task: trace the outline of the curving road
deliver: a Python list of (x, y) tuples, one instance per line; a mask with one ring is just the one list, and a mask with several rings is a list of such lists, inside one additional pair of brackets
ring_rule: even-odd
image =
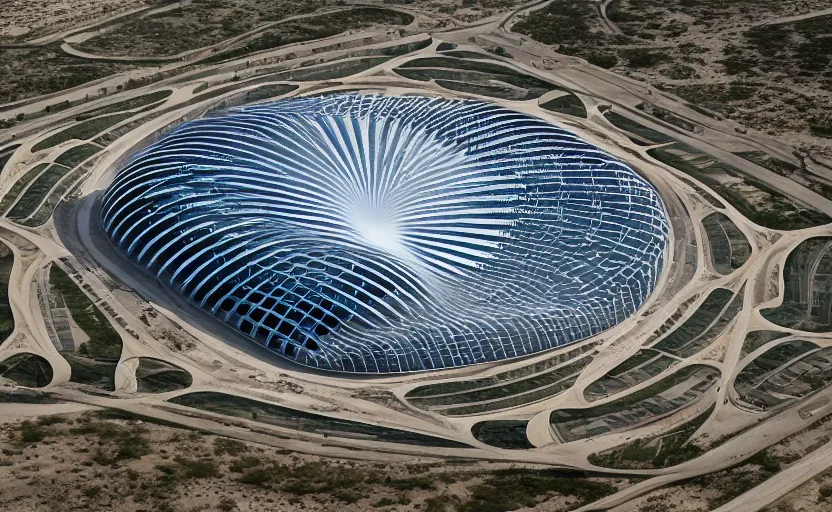
[[(462, 50), (476, 50), (470, 39), (503, 45), (516, 59), (492, 58), (519, 72), (555, 82), (576, 92), (591, 109), (587, 120), (541, 111), (537, 101), (497, 103), (562, 124), (620, 157), (635, 163), (681, 211), (688, 210), (680, 237), (692, 231), (697, 257), (696, 271), (672, 297), (657, 295), (643, 310), (605, 334), (603, 348), (568, 392), (533, 404), (479, 416), (449, 418), (423, 412), (391, 414), (384, 406), (353, 396), (353, 392), (371, 387), (400, 397), (426, 380), (424, 374), (365, 380), (329, 374), (311, 374), (290, 365), (280, 366), (247, 350), (175, 300), (153, 280), (119, 262), (102, 237), (89, 227), (97, 219), (92, 203), (82, 202), (62, 210), (55, 224), (29, 230), (2, 218), (0, 226), (9, 232), (2, 238), (17, 247), (9, 298), (20, 330), (32, 338), (29, 348), (46, 356), (56, 369), (55, 385), (69, 379), (69, 367), (51, 344), (32, 283), (41, 267), (66, 255), (84, 281), (138, 333), (139, 340), (124, 334), (125, 358), (134, 360), (119, 369), (119, 387), (125, 392), (118, 401), (55, 386), (55, 393), (84, 407), (117, 407), (225, 435), (308, 453), (379, 460), (409, 460), (427, 455), (438, 460), (452, 457), (571, 467), (612, 474), (637, 474), (650, 477), (580, 510), (624, 509), (631, 500), (661, 486), (731, 467), (832, 412), (832, 390), (827, 388), (807, 399), (813, 414), (805, 414), (806, 407), (785, 410), (695, 459), (668, 469), (629, 471), (600, 469), (587, 462), (588, 455), (625, 443), (634, 437), (656, 435), (678, 425), (715, 403), (717, 411), (699, 432), (716, 438), (755, 422), (758, 415), (738, 408), (731, 396), (732, 380), (738, 367), (745, 332), (760, 325), (758, 305), (753, 302), (755, 284), (769, 285), (770, 268), (783, 262), (787, 253), (808, 236), (830, 233), (825, 227), (785, 234), (755, 226), (729, 207), (724, 210), (755, 246), (749, 262), (729, 276), (715, 276), (702, 261), (707, 257), (699, 220), (714, 210), (677, 177), (677, 172), (651, 161), (644, 150), (600, 120), (597, 105), (610, 104), (647, 126), (709, 153), (831, 215), (832, 202), (731, 153), (735, 145), (750, 144), (749, 138), (734, 134), (732, 125), (699, 115), (639, 82), (620, 77), (509, 32), (516, 14), (543, 7), (549, 3), (531, 2), (512, 13), (434, 34), (434, 44), (415, 54), (396, 57), (374, 68), (334, 82), (323, 80), (303, 82), (294, 95), (346, 89), (371, 89), (397, 93), (412, 92), (456, 96), (431, 82), (407, 82), (392, 70), (417, 56), (435, 56), (439, 40), (457, 43)], [(722, 337), (684, 364), (706, 363), (722, 370), (720, 382), (690, 407), (653, 423), (640, 423), (629, 430), (569, 443), (556, 442), (547, 420), (551, 409), (587, 406), (584, 389), (633, 354), (687, 300), (720, 285), (737, 290), (746, 282), (745, 308)], [(179, 106), (151, 120), (110, 144), (79, 191), (87, 197), (104, 187), (121, 160), (139, 144), (186, 117), (199, 115), (215, 102), (246, 91), (245, 81), (279, 62), (285, 70), (317, 58), (349, 58), (350, 49), (332, 49), (332, 44), (356, 45), (363, 35), (355, 34), (261, 53), (250, 69), (243, 71), (245, 59), (194, 71), (15, 127), (24, 145), (0, 178), (0, 190), (4, 190), (37, 160), (29, 151), (37, 132), (86, 110), (168, 87), (175, 91), (164, 108)], [(171, 360), (194, 374), (194, 390), (219, 389), (226, 393), (265, 398), (306, 410), (326, 410), (332, 415), (446, 437), (474, 445), (475, 449), (426, 452), (398, 446), (371, 446), (356, 440), (327, 440), (242, 419), (229, 427), (228, 418), (172, 406), (163, 401), (173, 395), (139, 396), (129, 393), (136, 383), (130, 370), (135, 358), (153, 356)], [(723, 510), (756, 510), (832, 465), (832, 449), (827, 445), (784, 471), (763, 488), (737, 498)], [(111, 290), (112, 276), (133, 287), (158, 311), (200, 342), (192, 353), (173, 353), (137, 317), (140, 312)], [(472, 438), (470, 427), (476, 421), (515, 418), (530, 419), (526, 432), (537, 449), (510, 451), (486, 446)], [(635, 106), (645, 100), (663, 106), (704, 127), (701, 133), (684, 132), (639, 113)], [(434, 374), (429, 378), (485, 376), (539, 362), (552, 355), (543, 353), (525, 360)], [(223, 87), (239, 71), (242, 88), (188, 107), (198, 84), (216, 80), (210, 91)], [(305, 387), (301, 396), (276, 391), (253, 377), (285, 380)], [(683, 274), (684, 263), (669, 257), (661, 286)], [(753, 145), (782, 155), (784, 147), (760, 136)], [(89, 84), (52, 97), (69, 100), (96, 86)], [(627, 390), (632, 392), (646, 388), (681, 366)], [(37, 247), (34, 255), (24, 256), (19, 247), (27, 241)], [(235, 373), (212, 366), (215, 360), (225, 367), (234, 365)], [(593, 402), (593, 406), (616, 400), (622, 394)], [(696, 311), (691, 307), (677, 322), (677, 326)], [(125, 75), (106, 79), (107, 84), (125, 80)]]

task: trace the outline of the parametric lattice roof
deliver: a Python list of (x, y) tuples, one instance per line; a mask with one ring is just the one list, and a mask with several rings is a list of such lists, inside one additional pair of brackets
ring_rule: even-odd
[(619, 323), (640, 307), (656, 285), (669, 232), (661, 199), (655, 189), (629, 167), (572, 134), (535, 117), (488, 103), (420, 97), (336, 95), (244, 107), (223, 115), (186, 123), (137, 155), (119, 172), (103, 199), (102, 225), (115, 245), (199, 307), (268, 348), (303, 365), (324, 369), (380, 373), (449, 368), (525, 355), (584, 339)]

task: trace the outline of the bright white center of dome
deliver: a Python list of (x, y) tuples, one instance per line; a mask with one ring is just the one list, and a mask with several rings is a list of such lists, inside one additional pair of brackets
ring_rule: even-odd
[(356, 213), (352, 220), (352, 224), (364, 241), (393, 255), (401, 257), (408, 256), (409, 252), (402, 242), (397, 224), (388, 214), (381, 209), (366, 209)]

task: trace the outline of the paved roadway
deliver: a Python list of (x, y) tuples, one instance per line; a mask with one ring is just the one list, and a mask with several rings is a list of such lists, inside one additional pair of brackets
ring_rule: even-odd
[[(714, 280), (702, 263), (701, 242), (699, 267), (692, 283), (646, 318), (632, 318), (603, 335), (610, 339), (602, 354), (589, 366), (571, 390), (552, 399), (518, 409), (471, 418), (438, 418), (438, 425), (413, 416), (385, 414), (383, 407), (349, 397), (349, 390), (362, 387), (362, 381), (330, 376), (313, 376), (289, 366), (278, 370), (306, 386), (318, 386), (322, 398), (345, 405), (350, 414), (367, 414), (386, 425), (453, 437), (478, 447), (464, 453), (469, 457), (537, 464), (554, 464), (598, 471), (585, 459), (590, 454), (625, 442), (633, 437), (650, 435), (693, 416), (692, 407), (656, 423), (597, 438), (559, 445), (553, 437), (547, 420), (550, 409), (571, 405), (586, 406), (583, 389), (637, 350), (640, 343), (689, 297), (730, 281), (736, 290), (747, 279), (746, 298), (752, 297), (753, 282), (771, 262), (769, 256), (780, 251), (783, 256), (801, 240), (799, 236), (786, 236), (773, 245), (766, 241), (772, 232), (749, 223), (729, 207), (726, 211), (757, 247), (749, 263), (731, 276)], [(645, 100), (662, 104), (665, 100), (648, 86), (555, 53), (551, 49), (506, 31), (515, 16), (510, 14), (443, 33), (441, 37), (464, 45), (473, 36), (503, 41), (517, 60), (497, 59), (521, 71), (552, 79), (573, 89), (592, 105), (606, 102), (635, 115), (634, 105)], [(723, 469), (743, 461), (758, 450), (810, 425), (814, 420), (832, 412), (829, 388), (815, 395), (813, 401), (827, 400), (805, 419), (796, 409), (785, 411), (691, 462), (660, 470), (626, 471), (607, 470), (611, 474), (633, 473), (654, 476), (582, 509), (599, 510), (619, 506), (646, 492), (666, 484)], [(37, 269), (48, 261), (69, 254), (52, 227), (31, 231), (3, 219), (0, 226), (34, 243), (42, 251), (25, 270), (15, 264), (9, 296), (15, 312), (21, 315), (21, 325), (57, 369), (55, 383), (68, 379), (68, 366), (50, 343), (31, 284)], [(658, 122), (639, 117), (640, 122), (711, 153), (832, 216), (832, 202), (723, 150), (719, 138), (730, 136), (731, 126), (674, 105), (684, 116), (706, 127), (704, 134), (688, 135)], [(527, 431), (537, 450), (505, 451), (483, 446), (472, 439), (469, 427), (475, 421), (507, 417), (518, 414), (532, 419)], [(718, 414), (743, 414), (729, 398), (730, 380), (739, 358), (744, 330), (753, 321), (750, 300), (729, 334), (721, 341), (726, 347), (723, 361), (706, 361), (722, 369), (722, 381), (696, 407), (701, 409), (716, 402)], [(230, 428), (212, 418), (189, 418), (161, 408), (163, 396), (119, 400), (120, 407), (234, 437), (272, 444), (274, 437), (253, 431), (262, 427), (255, 422), (242, 422), (248, 428)], [(183, 112), (174, 112), (151, 121), (113, 143), (82, 190), (87, 195), (106, 185), (107, 175), (134, 143), (176, 120)], [(824, 446), (816, 457), (809, 457), (778, 476), (778, 485), (766, 489), (766, 497), (739, 497), (738, 506), (752, 506), (783, 494), (832, 463)], [(582, 121), (540, 113), (534, 103), (503, 102), (510, 107), (546, 116), (565, 124), (612, 152), (626, 158), (622, 146), (644, 157), (644, 151), (621, 136), (612, 141), (599, 138), (592, 108), (590, 120)], [(290, 449), (334, 456), (386, 459), (390, 454), (345, 449), (341, 441), (308, 440), (308, 436), (297, 434), (298, 439), (287, 442)], [(393, 68), (414, 55), (398, 57), (372, 70), (341, 80), (346, 88), (370, 82), (396, 92), (403, 79), (391, 76)], [(673, 173), (647, 161), (643, 168), (658, 181), (682, 193), (686, 205), (699, 219), (708, 209), (672, 177)], [(83, 277), (146, 339), (152, 338), (136, 318), (109, 293), (98, 273), (81, 269)], [(76, 219), (79, 239), (74, 242), (96, 259), (105, 258), (88, 229), (90, 209)], [(401, 395), (416, 384), (422, 376), (379, 378), (373, 384)], [(173, 78), (152, 87), (173, 87), (175, 101), (184, 102), (193, 97), (194, 83), (176, 84)], [(110, 400), (58, 388), (68, 399), (94, 406), (113, 406)], [(268, 372), (270, 364), (234, 350), (240, 364)], [(174, 319), (199, 323), (191, 314), (166, 304), (158, 307)], [(208, 332), (200, 338), (213, 354), (230, 349)], [(178, 355), (177, 361), (208, 384), (213, 376)], [(486, 367), (485, 374), (517, 367), (543, 357)], [(133, 285), (140, 279), (108, 263), (106, 268)], [(147, 93), (151, 88), (141, 88), (119, 96), (118, 101)], [(550, 73), (540, 71), (545, 59), (561, 65)], [(307, 82), (298, 92), (327, 86), (326, 82)], [(124, 343), (136, 351), (149, 350), (127, 336)], [(69, 99), (83, 93), (83, 87), (49, 100)], [(532, 3), (516, 12), (544, 7), (547, 3)], [(284, 55), (292, 48), (263, 53), (267, 55)], [(243, 389), (230, 386), (225, 392), (245, 394)], [(708, 433), (714, 437), (722, 433), (715, 424)], [(417, 453), (408, 450), (400, 456), (412, 459)], [(35, 121), (44, 128), (53, 118)], [(354, 35), (335, 38), (342, 41), (356, 39)], [(436, 452), (441, 456), (460, 456), (456, 453)], [(202, 331), (187, 325), (197, 336)], [(822, 233), (820, 228), (802, 234)], [(420, 54), (432, 55), (431, 47)], [(381, 71), (389, 76), (370, 76)], [(648, 386), (651, 380), (630, 391)], [(765, 147), (765, 137), (756, 142)], [(616, 339), (629, 332), (626, 340)], [(702, 360), (703, 353), (690, 361)], [(332, 391), (321, 391), (328, 384)], [(24, 160), (12, 164), (25, 166)]]

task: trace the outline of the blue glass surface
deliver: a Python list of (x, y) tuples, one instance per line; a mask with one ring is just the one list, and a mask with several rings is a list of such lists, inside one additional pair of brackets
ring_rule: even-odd
[(653, 187), (629, 167), (571, 133), (532, 116), (487, 103), (420, 97), (334, 95), (251, 106), (184, 124), (134, 156), (117, 174), (102, 203), (102, 224), (113, 243), (139, 265), (145, 267), (193, 303), (260, 344), (305, 366), (339, 371), (381, 373), (449, 368), (525, 355), (584, 339), (616, 325), (637, 310), (656, 286), (668, 237), (668, 225), (661, 199)]

